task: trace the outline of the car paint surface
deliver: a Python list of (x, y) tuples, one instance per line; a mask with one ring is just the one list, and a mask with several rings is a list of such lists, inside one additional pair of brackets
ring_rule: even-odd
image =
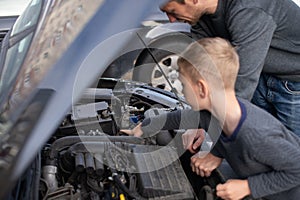
[[(126, 41), (115, 40), (109, 47), (107, 52), (108, 45), (104, 41), (119, 33), (138, 26), (144, 18), (157, 4), (150, 0), (143, 1), (135, 0), (118, 1), (92, 0), (81, 1), (73, 0), (64, 1), (44, 0), (43, 12), (39, 18), (39, 22), (34, 32), (33, 39), (16, 80), (12, 85), (8, 94), (1, 103), (1, 144), (2, 152), (0, 158), (0, 185), (1, 189), (0, 196), (4, 195), (33, 159), (35, 155), (50, 136), (72, 104), (77, 101), (84, 89), (88, 87), (105, 69), (112, 58), (126, 45)], [(103, 57), (89, 56), (95, 47), (102, 45)], [(134, 4), (135, 12), (131, 11)]]

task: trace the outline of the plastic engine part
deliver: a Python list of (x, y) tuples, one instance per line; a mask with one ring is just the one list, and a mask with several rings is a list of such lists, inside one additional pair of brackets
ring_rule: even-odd
[[(138, 192), (144, 197), (148, 199), (157, 200), (163, 199), (164, 200), (194, 200), (193, 190), (182, 168), (176, 152), (174, 148), (169, 147), (149, 146), (144, 146), (138, 145), (133, 148), (135, 155), (135, 160), (138, 170), (146, 173), (141, 173), (137, 174), (138, 178)], [(145, 169), (149, 169), (149, 172), (146, 172)]]

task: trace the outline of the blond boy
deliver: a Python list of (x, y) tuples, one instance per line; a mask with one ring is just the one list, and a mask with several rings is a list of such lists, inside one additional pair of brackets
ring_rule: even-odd
[(239, 62), (237, 54), (235, 50), (226, 40), (219, 38), (205, 38), (191, 44), (181, 55), (178, 61), (180, 75), (180, 79), (183, 85), (183, 93), (187, 101), (191, 106), (194, 111), (190, 111), (191, 121), (181, 119), (189, 117), (189, 112), (185, 112), (179, 111), (168, 114), (168, 116), (161, 116), (150, 119), (146, 119), (139, 125), (131, 131), (123, 131), (133, 135), (140, 136), (147, 132), (156, 131), (155, 122), (163, 121), (159, 118), (165, 118), (166, 122), (162, 129), (168, 130), (180, 127), (188, 128), (192, 128), (195, 123), (193, 119), (195, 111), (201, 114), (198, 122), (198, 128), (203, 128), (208, 131), (208, 134), (216, 134), (209, 131), (209, 120), (204, 119), (212, 117), (217, 120), (222, 131), (220, 137), (214, 146), (211, 152), (204, 157), (192, 157), (191, 162), (192, 170), (197, 174), (203, 176), (209, 176), (211, 172), (219, 166), (224, 157), (239, 177), (239, 179), (228, 180), (223, 184), (219, 184), (216, 189), (217, 195), (223, 199), (235, 200), (250, 195), (256, 198), (263, 197), (267, 199), (289, 199), (298, 200), (300, 196), (300, 138), (290, 131), (275, 118), (266, 112), (247, 101), (236, 97), (234, 89), (235, 82), (239, 68)]

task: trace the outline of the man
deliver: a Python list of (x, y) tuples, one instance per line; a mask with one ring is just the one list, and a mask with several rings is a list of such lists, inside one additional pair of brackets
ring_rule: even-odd
[(300, 137), (300, 32), (300, 27), (298, 23), (300, 20), (300, 9), (292, 0), (170, 0), (160, 8), (167, 14), (171, 22), (179, 21), (188, 23), (192, 25), (191, 31), (194, 38), (198, 39), (204, 37), (221, 37), (229, 40), (236, 49), (240, 58), (240, 67), (235, 88), (237, 96), (250, 100), (257, 105), (263, 108), (276, 117), (287, 127)]

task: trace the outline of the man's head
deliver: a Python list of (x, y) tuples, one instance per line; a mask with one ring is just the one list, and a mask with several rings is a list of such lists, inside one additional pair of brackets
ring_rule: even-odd
[(213, 14), (217, 8), (217, 4), (218, 0), (170, 0), (159, 8), (166, 13), (168, 17), (170, 22), (176, 22), (176, 21), (188, 23), (192, 25), (196, 24), (202, 15), (207, 14)]
[[(183, 85), (183, 92), (187, 99), (190, 104), (189, 99), (192, 100), (199, 95), (197, 94), (200, 90), (206, 92), (206, 95), (212, 95), (212, 93), (234, 91), (235, 82), (237, 75), (239, 67), (239, 61), (238, 56), (235, 50), (228, 41), (220, 38), (205, 38), (200, 40), (189, 45), (179, 58), (178, 63), (181, 81), (184, 83), (189, 84), (189, 88), (186, 88), (184, 84)], [(193, 87), (194, 93), (194, 97), (191, 97), (190, 91), (187, 90)], [(193, 105), (196, 105), (195, 101)]]

